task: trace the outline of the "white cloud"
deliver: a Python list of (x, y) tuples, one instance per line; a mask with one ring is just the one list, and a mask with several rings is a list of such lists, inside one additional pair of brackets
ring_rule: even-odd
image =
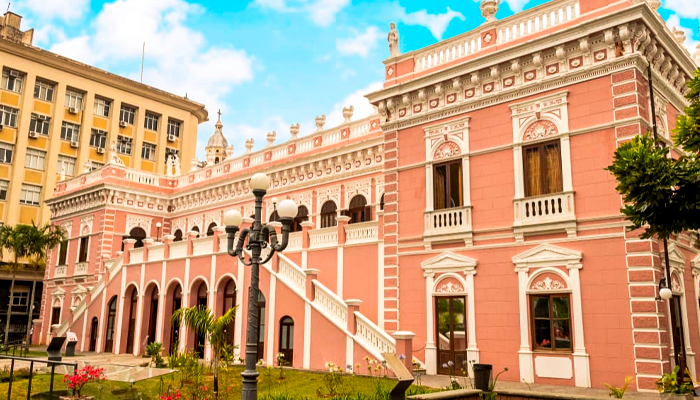
[(453, 19), (457, 18), (463, 21), (467, 18), (461, 13), (453, 10), (448, 7), (445, 13), (435, 14), (428, 14), (426, 9), (408, 13), (407, 14), (405, 8), (399, 7), (398, 15), (398, 19), (406, 25), (416, 25), (426, 27), (437, 40), (442, 40), (442, 36)]
[(700, 42), (693, 39), (693, 33), (692, 29), (681, 26), (680, 22), (680, 18), (675, 14), (670, 15), (666, 22), (669, 29), (673, 30), (674, 27), (681, 30), (685, 33), (686, 38), (683, 44), (690, 54), (692, 56)]
[(333, 127), (341, 124), (344, 120), (342, 113), (342, 108), (353, 105), (354, 109), (352, 120), (357, 120), (368, 116), (374, 113), (374, 108), (369, 102), (365, 95), (380, 89), (383, 87), (383, 82), (373, 82), (365, 87), (351, 93), (334, 105), (330, 112), (326, 114), (327, 116), (325, 127)]
[(677, 13), (680, 17), (692, 19), (700, 19), (700, 3), (696, 0), (664, 0), (662, 4), (664, 8), (671, 10)]
[(336, 39), (336, 49), (340, 54), (347, 55), (358, 55), (362, 57), (367, 57), (372, 49), (376, 47), (378, 41), (383, 35), (376, 26), (371, 26), (361, 33), (357, 32), (353, 37), (342, 39)]
[[(505, 0), (504, 2), (508, 3), (509, 8), (515, 13), (522, 11), (525, 5), (529, 3), (530, 0)], [(476, 3), (480, 2), (477, 0), (475, 0)]]
[(280, 12), (301, 12), (306, 13), (311, 20), (317, 25), (324, 27), (329, 26), (334, 23), (336, 14), (349, 4), (351, 0), (254, 0), (253, 5), (263, 8), (271, 9)]
[[(251, 80), (254, 74), (255, 59), (242, 50), (237, 49), (209, 46), (201, 32), (196, 31), (187, 26), (187, 21), (201, 12), (201, 8), (181, 0), (118, 0), (104, 5), (96, 17), (93, 25), (79, 36), (66, 39), (55, 44), (51, 51), (128, 76), (132, 79), (139, 80), (143, 43), (145, 42), (145, 61), (143, 83), (183, 96), (187, 93), (189, 98), (205, 104), (210, 112), (222, 107), (223, 99), (235, 85)], [(201, 126), (202, 132), (213, 131), (213, 122)]]
[(53, 20), (75, 21), (81, 19), (89, 9), (90, 4), (90, 0), (71, 0), (69, 3), (64, 0), (26, 0), (20, 2), (18, 7), (20, 12), (35, 16), (45, 20)]

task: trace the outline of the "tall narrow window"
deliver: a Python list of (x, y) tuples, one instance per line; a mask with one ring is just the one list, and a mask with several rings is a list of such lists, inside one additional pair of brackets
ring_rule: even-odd
[(34, 94), (34, 98), (48, 102), (53, 102), (53, 98), (55, 89), (55, 84), (45, 81), (37, 79), (35, 83)]
[(5, 163), (9, 164), (12, 163), (14, 149), (14, 145), (8, 143), (0, 142), (0, 163)]
[(148, 130), (154, 131), (158, 131), (159, 116), (155, 114), (146, 111), (144, 123), (144, 128)]
[(52, 308), (51, 321), (51, 325), (53, 325), (60, 324), (61, 308), (62, 307), (54, 307)]
[(2, 105), (0, 105), (0, 126), (15, 128), (17, 127), (17, 120), (19, 111), (18, 109)]
[(298, 232), (302, 231), (302, 228), (301, 223), (307, 221), (308, 221), (308, 209), (304, 206), (303, 205), (298, 207), (298, 212), (296, 216), (293, 221), (292, 227), (291, 228), (291, 232)]
[(9, 185), (9, 181), (4, 180), (0, 180), (0, 200), (4, 201), (7, 197), (7, 193)]
[(61, 266), (67, 265), (68, 240), (65, 240), (60, 243), (59, 248), (59, 252), (58, 265)]
[(563, 187), (560, 148), (559, 141), (554, 141), (534, 145), (523, 148), (523, 152), (525, 193), (527, 197), (563, 192)]
[(78, 261), (79, 263), (86, 262), (87, 262), (88, 258), (89, 242), (89, 236), (84, 236), (79, 239), (79, 254)]
[(113, 296), (110, 301), (108, 305), (108, 314), (106, 327), (105, 344), (104, 353), (111, 353), (113, 350), (114, 337), (115, 323), (117, 307), (117, 296)]
[(167, 132), (169, 137), (171, 136), (175, 138), (180, 138), (181, 124), (183, 124), (179, 121), (171, 119), (169, 119), (168, 122), (168, 127)]
[(462, 160), (456, 160), (446, 163), (435, 165), (433, 169), (433, 190), (434, 200), (433, 205), (435, 210), (459, 207), (463, 205), (462, 189), (463, 185), (462, 176)]
[(280, 321), (279, 353), (284, 355), (283, 359), (279, 361), (279, 367), (284, 365), (289, 366), (293, 365), (294, 330), (294, 322), (292, 318), (288, 316), (284, 316)]
[(156, 145), (152, 143), (144, 142), (143, 141), (142, 147), (142, 151), (141, 155), (142, 159), (149, 160), (151, 161), (155, 160), (156, 154)]
[(122, 105), (120, 111), (120, 117), (119, 121), (122, 122), (133, 125), (135, 116), (135, 108), (126, 105)]
[(531, 318), (533, 349), (556, 350), (571, 350), (572, 348), (569, 298), (569, 294), (554, 294), (550, 295), (530, 295), (531, 311)]
[(371, 209), (367, 206), (366, 199), (363, 197), (365, 196), (357, 195), (351, 199), (347, 213), (347, 215), (351, 217), (350, 224), (362, 222), (366, 222), (371, 220)]
[(335, 226), (337, 225), (336, 217), (337, 215), (337, 207), (334, 201), (329, 201), (325, 202), (322, 206), (321, 211), (321, 228), (325, 228)]

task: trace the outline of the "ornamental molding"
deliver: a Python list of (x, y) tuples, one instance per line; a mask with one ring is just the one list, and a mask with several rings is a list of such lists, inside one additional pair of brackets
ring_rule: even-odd
[(515, 272), (523, 271), (527, 272), (531, 268), (552, 267), (563, 266), (569, 269), (580, 269), (582, 266), (580, 262), (583, 253), (577, 251), (549, 244), (541, 244), (517, 255), (512, 258), (512, 261), (515, 265)]
[(683, 288), (680, 282), (680, 277), (678, 273), (674, 272), (671, 277), (671, 289), (673, 293), (676, 293), (680, 294), (684, 293)]
[[(671, 266), (672, 270), (676, 270), (678, 269), (682, 271), (684, 267), (686, 262), (686, 258), (684, 254), (679, 250), (675, 243), (671, 243), (668, 247), (668, 251), (669, 259)], [(661, 250), (660, 255), (662, 261), (665, 257), (665, 252)]]
[(71, 238), (72, 236), (72, 228), (73, 224), (72, 221), (65, 221), (67, 222), (62, 222), (60, 225), (66, 234), (68, 238)]
[(192, 231), (195, 226), (199, 228), (199, 230), (200, 234), (205, 233), (206, 233), (206, 227), (203, 227), (203, 216), (201, 215), (193, 215), (187, 218), (187, 233), (188, 232)]
[(217, 210), (206, 213), (205, 219), (205, 223), (206, 227), (203, 229), (207, 230), (209, 226), (212, 222), (216, 224), (217, 227), (222, 226), (221, 217), (221, 210)]
[(317, 201), (317, 205), (316, 210), (319, 215), (323, 206), (327, 201), (332, 201), (335, 203), (337, 211), (341, 209), (340, 195), (341, 191), (340, 189), (340, 185), (335, 185), (326, 187), (316, 190)]
[(92, 215), (86, 215), (81, 218), (79, 235), (82, 236), (89, 234), (91, 234), (93, 230), (93, 226), (94, 216)]
[(536, 291), (558, 291), (567, 289), (567, 285), (563, 282), (559, 280), (555, 279), (551, 279), (549, 276), (544, 279), (533, 283), (530, 289)]
[(372, 204), (371, 199), (371, 178), (365, 178), (367, 179), (353, 181), (345, 184), (345, 197), (344, 199), (345, 203), (343, 208), (348, 210), (349, 204), (353, 197), (360, 195), (364, 197), (367, 205)]
[(151, 230), (153, 219), (152, 217), (140, 216), (127, 214), (126, 219), (126, 228), (125, 233), (128, 234), (136, 227), (141, 227), (146, 233), (147, 237), (151, 234)]
[(433, 156), (433, 160), (439, 160), (451, 158), (457, 156), (461, 154), (461, 150), (458, 144), (454, 142), (450, 141), (446, 141), (441, 143), (435, 151)]
[(454, 283), (451, 281), (449, 281), (439, 286), (435, 291), (435, 293), (445, 294), (464, 293), (465, 291), (464, 287), (460, 284), (458, 283)]
[(472, 258), (454, 253), (450, 252), (446, 252), (422, 262), (421, 267), (424, 272), (424, 276), (433, 276), (437, 273), (450, 272), (460, 272), (466, 275), (469, 274), (475, 274), (478, 261)]
[(523, 141), (528, 141), (541, 139), (558, 135), (559, 133), (557, 126), (553, 122), (546, 120), (539, 120), (541, 121), (536, 121), (530, 124), (526, 129), (523, 136)]

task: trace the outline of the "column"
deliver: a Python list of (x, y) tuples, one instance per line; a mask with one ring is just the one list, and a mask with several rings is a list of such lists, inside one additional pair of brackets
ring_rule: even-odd
[(519, 358), (520, 380), (529, 383), (534, 383), (534, 378), (533, 355), (529, 340), (528, 305), (526, 292), (527, 288), (528, 274), (528, 267), (516, 267), (515, 270), (518, 274), (519, 292), (519, 305), (520, 327), (520, 348), (518, 352)]
[(573, 355), (575, 382), (576, 387), (591, 387), (589, 361), (589, 357), (585, 349), (581, 293), (579, 271), (583, 265), (579, 263), (566, 265), (569, 271), (569, 279), (571, 286), (572, 294), (572, 313), (574, 328), (574, 350)]

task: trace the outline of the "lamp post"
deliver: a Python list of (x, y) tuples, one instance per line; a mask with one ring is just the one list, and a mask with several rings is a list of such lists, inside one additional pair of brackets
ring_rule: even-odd
[(157, 237), (156, 241), (159, 242), (159, 238), (161, 226), (162, 226), (161, 222), (157, 222), (156, 224), (157, 232)]
[[(241, 373), (242, 377), (242, 400), (257, 400), (257, 379), (259, 374), (256, 369), (257, 359), (258, 321), (259, 264), (264, 264), (268, 262), (275, 252), (284, 250), (287, 246), (290, 228), (297, 211), (297, 205), (291, 200), (282, 200), (277, 209), (282, 225), (282, 241), (278, 244), (276, 230), (261, 223), (262, 201), (270, 182), (268, 176), (262, 173), (256, 173), (251, 179), (250, 183), (255, 199), (255, 213), (252, 227), (241, 230), (238, 241), (234, 247), (235, 238), (242, 220), (242, 214), (236, 210), (228, 210), (224, 217), (228, 243), (227, 251), (230, 256), (237, 257), (245, 266), (251, 266), (251, 274), (249, 292), (246, 344), (245, 371)], [(270, 252), (263, 260), (261, 257), (262, 249), (270, 246)], [(251, 255), (246, 262), (243, 246), (249, 250)]]

